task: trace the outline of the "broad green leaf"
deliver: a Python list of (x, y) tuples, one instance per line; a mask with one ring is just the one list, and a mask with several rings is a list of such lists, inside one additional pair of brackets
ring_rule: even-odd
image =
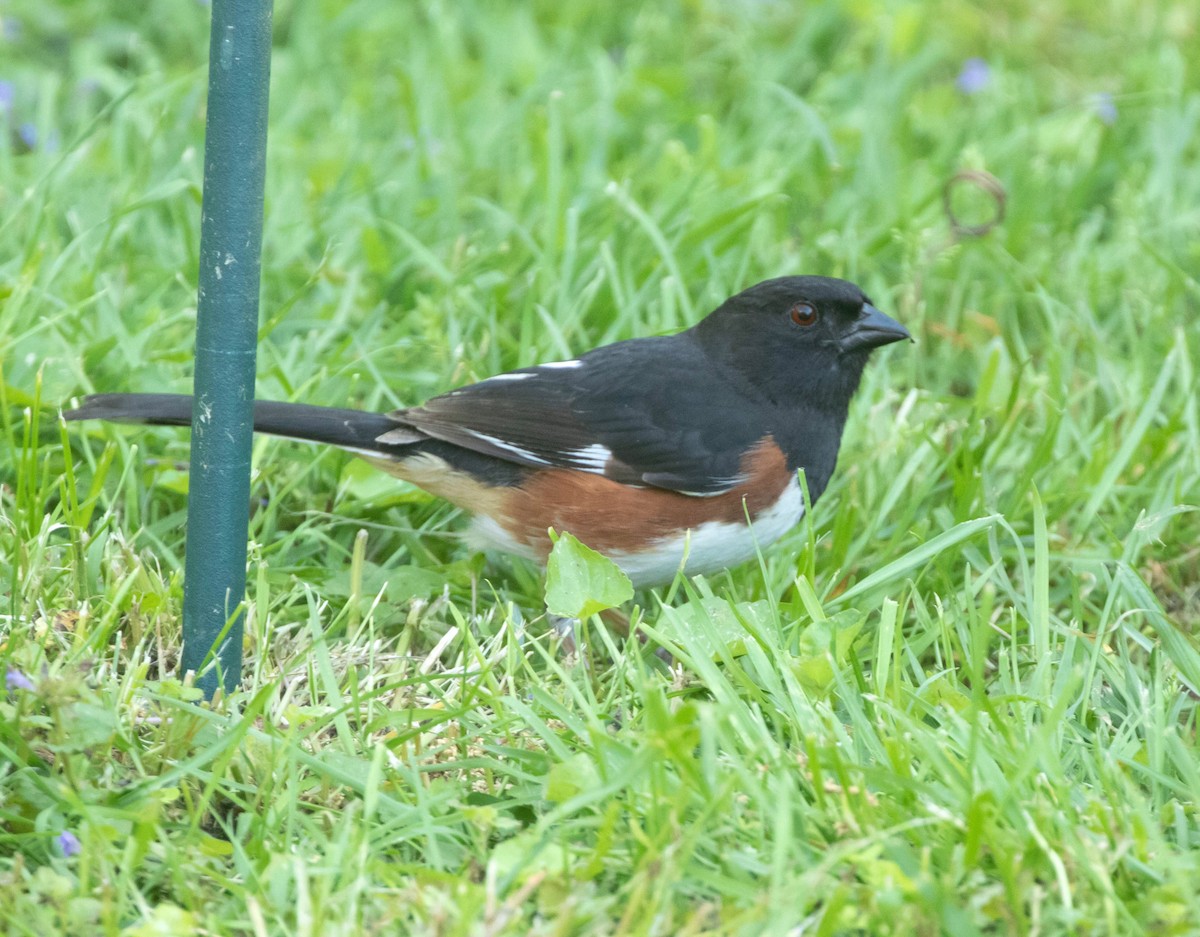
[(51, 747), (60, 752), (81, 751), (91, 748), (105, 749), (110, 748), (118, 726), (117, 717), (111, 709), (87, 702), (75, 702), (63, 708), (63, 724), (67, 732), (66, 737), (62, 743)]
[(665, 608), (655, 627), (680, 646), (700, 651), (708, 658), (715, 657), (720, 648), (736, 656), (744, 653), (748, 625), (754, 629), (774, 625), (770, 603), (764, 600), (734, 603), (720, 597), (704, 597), (673, 608)]
[[(362, 578), (359, 593), (365, 605), (369, 606), (381, 590), (390, 602), (401, 602), (413, 598), (429, 598), (440, 593), (445, 586), (448, 578), (436, 570), (413, 565), (405, 565), (389, 568), (368, 561), (363, 564)], [(352, 593), (352, 584), (349, 570), (340, 570), (325, 583), (328, 594), (348, 598)]]
[(633, 587), (627, 576), (610, 560), (588, 547), (569, 534), (558, 535), (549, 557), (546, 578), (546, 605), (551, 613), (570, 618), (583, 619), (609, 608), (617, 606), (633, 597)]
[(799, 639), (798, 655), (794, 664), (794, 672), (802, 684), (808, 689), (822, 694), (828, 691), (834, 680), (835, 667), (840, 667), (845, 664), (850, 648), (862, 629), (865, 619), (862, 613), (855, 610), (844, 610), (827, 619), (815, 620), (806, 626)]
[(563, 761), (553, 765), (546, 776), (545, 799), (555, 803), (562, 803), (588, 790), (598, 787), (601, 781), (594, 762), (587, 754), (580, 752)]

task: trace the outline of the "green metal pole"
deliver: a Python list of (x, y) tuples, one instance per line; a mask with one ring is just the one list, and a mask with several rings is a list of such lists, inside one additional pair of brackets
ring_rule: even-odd
[(272, 13), (272, 0), (213, 0), (207, 113), (186, 549), (182, 670), (200, 672), (216, 655), (217, 665), (196, 681), (210, 698), (220, 681), (228, 693), (240, 682), (249, 505), (249, 489), (264, 190)]

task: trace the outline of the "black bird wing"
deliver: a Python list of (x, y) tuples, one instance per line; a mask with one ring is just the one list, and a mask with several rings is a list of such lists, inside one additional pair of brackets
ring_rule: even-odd
[[(742, 455), (760, 441), (747, 424), (746, 399), (715, 379), (704, 353), (689, 333), (667, 337), (631, 340), (599, 348), (575, 361), (548, 364), (507, 373), (432, 398), (423, 405), (391, 413), (391, 418), (426, 435), (480, 453), (530, 467), (554, 467), (594, 473), (623, 483), (662, 488), (700, 496), (717, 495), (739, 484)], [(406, 442), (404, 427), (379, 438), (379, 443)]]

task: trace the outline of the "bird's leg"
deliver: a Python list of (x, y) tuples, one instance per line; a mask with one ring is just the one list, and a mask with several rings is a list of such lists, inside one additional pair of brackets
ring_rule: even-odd
[(547, 619), (555, 635), (561, 639), (563, 653), (569, 656), (577, 654), (578, 650), (576, 635), (580, 623), (577, 618), (557, 615), (553, 613), (547, 612)]

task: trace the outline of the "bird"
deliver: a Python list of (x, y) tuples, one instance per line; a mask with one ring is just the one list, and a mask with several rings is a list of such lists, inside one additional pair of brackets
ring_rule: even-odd
[[(692, 327), (671, 335), (634, 338), (598, 347), (574, 359), (545, 363), (502, 373), (390, 413), (260, 400), (253, 403), (255, 432), (336, 446), (471, 513), (468, 543), (546, 563), (552, 544), (551, 530), (570, 534), (617, 565), (637, 588), (667, 584), (678, 575), (714, 574), (750, 559), (797, 525), (805, 512), (802, 471), (810, 503), (818, 501), (833, 475), (852, 397), (873, 349), (912, 337), (904, 326), (878, 309), (857, 285), (845, 280), (808, 275), (766, 279), (732, 296)], [(70, 421), (95, 419), (156, 425), (191, 425), (191, 395), (148, 393), (104, 393), (89, 396), (62, 417)]]

